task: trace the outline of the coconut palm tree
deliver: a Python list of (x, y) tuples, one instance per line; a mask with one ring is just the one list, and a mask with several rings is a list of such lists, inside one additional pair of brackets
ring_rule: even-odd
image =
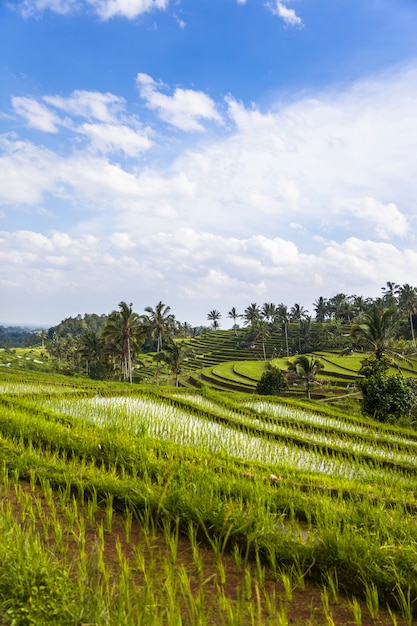
[(86, 370), (87, 376), (90, 372), (90, 367), (92, 363), (96, 363), (104, 357), (105, 353), (105, 341), (101, 335), (94, 331), (90, 330), (83, 333), (79, 338), (77, 349), (78, 354), (85, 360), (86, 366)]
[(271, 302), (269, 303), (264, 303), (261, 308), (260, 312), (262, 317), (267, 323), (272, 324), (277, 314), (277, 308), (275, 304)]
[(175, 316), (169, 311), (171, 311), (170, 307), (166, 305), (160, 300), (154, 309), (149, 306), (145, 307), (145, 311), (148, 315), (141, 316), (144, 324), (150, 332), (151, 336), (157, 343), (157, 354), (163, 349), (163, 341), (172, 334), (175, 326)]
[(389, 351), (388, 345), (393, 326), (393, 319), (396, 312), (394, 308), (388, 308), (382, 309), (375, 302), (370, 311), (362, 314), (360, 321), (352, 326), (351, 331), (351, 335), (356, 338), (362, 339), (366, 345), (372, 348), (376, 360), (379, 361), (383, 358), (385, 352)]
[(179, 378), (185, 361), (187, 361), (191, 353), (191, 347), (182, 342), (170, 339), (163, 351), (157, 354), (157, 359), (165, 362), (170, 368), (172, 373), (175, 377), (175, 386), (179, 386)]
[(306, 394), (308, 399), (310, 399), (311, 395), (310, 391), (311, 385), (315, 381), (317, 373), (324, 367), (320, 360), (314, 356), (310, 357), (306, 355), (298, 355), (293, 362), (289, 364), (289, 370), (296, 371), (306, 384)]
[(414, 348), (416, 347), (416, 343), (413, 320), (413, 316), (417, 311), (417, 289), (413, 287), (408, 284), (405, 284), (399, 288), (399, 292), (398, 301), (399, 309), (407, 315), (410, 327)]
[(245, 310), (242, 316), (244, 320), (244, 324), (247, 326), (253, 326), (255, 322), (259, 320), (261, 316), (261, 311), (259, 306), (255, 303), (251, 303)]
[(398, 298), (400, 291), (400, 285), (396, 284), (397, 283), (391, 281), (387, 281), (385, 287), (382, 287), (383, 296), (382, 299), (384, 305), (390, 308), (394, 308), (398, 302)]
[(281, 303), (276, 308), (276, 318), (281, 324), (284, 331), (286, 347), (286, 353), (289, 357), (289, 348), (288, 333), (288, 329), (289, 315), (287, 306)]
[(238, 327), (236, 322), (237, 318), (241, 317), (241, 315), (237, 313), (235, 307), (232, 307), (230, 311), (228, 312), (227, 317), (233, 320), (233, 328), (235, 331), (236, 336), (237, 334), (237, 329)]
[(208, 320), (212, 322), (212, 327), (215, 331), (216, 330), (220, 327), (219, 319), (221, 318), (221, 314), (218, 310), (214, 309), (208, 313), (207, 318)]
[(254, 339), (257, 341), (261, 341), (263, 350), (263, 357), (266, 362), (266, 355), (265, 342), (267, 338), (271, 335), (271, 326), (266, 320), (262, 319), (254, 322), (253, 327), (255, 334)]
[(317, 322), (324, 322), (325, 319), (328, 314), (328, 301), (324, 298), (321, 295), (313, 304), (315, 312), (315, 318)]
[(123, 380), (132, 382), (133, 378), (133, 353), (143, 341), (146, 333), (141, 317), (133, 311), (132, 305), (122, 301), (119, 304), (119, 310), (113, 312), (109, 315), (103, 328), (102, 335), (107, 345), (112, 352), (117, 355), (120, 360), (122, 370)]

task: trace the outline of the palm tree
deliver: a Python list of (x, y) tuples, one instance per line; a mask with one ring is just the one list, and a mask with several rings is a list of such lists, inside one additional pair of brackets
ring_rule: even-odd
[(333, 317), (337, 319), (341, 319), (345, 318), (347, 312), (348, 304), (348, 296), (343, 293), (339, 293), (334, 296), (329, 300), (328, 305), (329, 310)]
[(41, 348), (44, 349), (45, 347), (45, 339), (47, 338), (47, 334), (46, 330), (43, 329), (38, 332), (38, 336), (41, 341)]
[(404, 312), (407, 316), (409, 321), (413, 344), (416, 348), (416, 343), (413, 320), (413, 317), (417, 310), (417, 289), (413, 287), (408, 284), (404, 284), (403, 286), (399, 288), (399, 292), (398, 303), (400, 310)]
[(157, 343), (157, 354), (162, 350), (164, 339), (172, 334), (175, 323), (175, 316), (170, 311), (170, 307), (159, 301), (154, 310), (149, 306), (145, 307), (145, 311), (148, 315), (143, 316), (142, 319), (146, 327), (150, 330), (151, 336)]
[(179, 386), (179, 379), (184, 363), (188, 358), (191, 352), (191, 348), (186, 344), (170, 339), (165, 349), (161, 352), (157, 354), (157, 360), (163, 360), (170, 368), (172, 373), (175, 377), (175, 386)]
[(87, 376), (90, 372), (91, 363), (96, 363), (102, 359), (105, 353), (105, 343), (103, 337), (93, 330), (91, 330), (83, 333), (79, 338), (77, 349), (78, 354), (86, 361), (86, 370)]
[(299, 375), (306, 383), (306, 394), (308, 399), (312, 398), (311, 397), (310, 390), (311, 384), (315, 381), (318, 371), (324, 367), (320, 360), (314, 356), (310, 357), (306, 355), (298, 355), (293, 362), (289, 366), (289, 370), (295, 370)]
[(306, 319), (308, 315), (308, 311), (306, 311), (302, 305), (296, 303), (292, 308), (291, 306), (290, 315), (292, 322), (298, 322), (298, 346), (299, 352), (301, 349), (301, 324), (302, 320)]
[(328, 313), (328, 301), (324, 298), (321, 295), (313, 304), (316, 315), (315, 318), (317, 322), (324, 322), (325, 319)]
[(383, 295), (382, 300), (385, 306), (391, 308), (395, 307), (398, 301), (398, 297), (400, 292), (400, 285), (396, 284), (397, 283), (391, 281), (387, 281), (386, 286), (382, 288)]
[(215, 331), (216, 330), (220, 327), (219, 319), (221, 318), (221, 314), (218, 310), (214, 309), (208, 313), (207, 318), (209, 320), (212, 322), (212, 327)]
[(289, 315), (287, 306), (281, 303), (276, 308), (276, 318), (281, 324), (284, 331), (286, 347), (286, 352), (288, 358), (289, 355), (288, 329)]
[(253, 326), (255, 333), (254, 340), (260, 340), (262, 344), (263, 352), (263, 357), (266, 362), (266, 356), (265, 343), (266, 339), (270, 336), (271, 332), (271, 327), (269, 323), (265, 320), (256, 320)]
[(259, 306), (255, 303), (251, 303), (245, 310), (242, 317), (244, 318), (244, 324), (248, 326), (253, 326), (255, 322), (260, 319), (261, 313)]
[(235, 331), (236, 336), (237, 334), (237, 329), (238, 327), (236, 323), (237, 318), (241, 317), (240, 314), (238, 314), (235, 308), (236, 307), (232, 307), (230, 311), (228, 312), (227, 317), (233, 320), (233, 328)]
[(138, 314), (133, 311), (131, 302), (129, 305), (122, 300), (119, 304), (119, 310), (111, 313), (108, 317), (103, 330), (102, 335), (106, 343), (114, 353), (118, 354), (122, 368), (123, 380), (132, 383), (133, 377), (133, 353), (143, 341), (146, 331), (141, 318)]
[(267, 323), (272, 324), (277, 314), (277, 308), (275, 304), (271, 302), (269, 303), (264, 303), (261, 308), (260, 312), (262, 317)]
[(375, 360), (380, 361), (388, 349), (389, 338), (392, 331), (393, 322), (393, 318), (396, 312), (394, 308), (381, 309), (376, 303), (369, 312), (364, 313), (360, 321), (352, 326), (351, 331), (352, 336), (363, 340), (369, 346), (373, 349)]

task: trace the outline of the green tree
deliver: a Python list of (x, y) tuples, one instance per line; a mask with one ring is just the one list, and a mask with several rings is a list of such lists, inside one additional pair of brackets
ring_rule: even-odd
[(154, 310), (151, 306), (144, 307), (147, 314), (141, 318), (150, 332), (152, 337), (157, 343), (157, 350), (158, 354), (162, 350), (164, 339), (170, 337), (173, 332), (175, 324), (175, 316), (169, 311), (171, 311), (170, 307), (159, 301)]
[(260, 319), (261, 315), (261, 311), (259, 306), (255, 303), (251, 303), (245, 310), (242, 316), (244, 320), (244, 324), (247, 326), (252, 326)]
[(85, 362), (85, 370), (88, 375), (95, 379), (99, 379), (104, 378), (107, 372), (107, 358), (104, 338), (98, 333), (92, 330), (88, 330), (79, 337), (77, 347), (77, 351), (80, 356)]
[(276, 309), (276, 319), (281, 325), (282, 329), (284, 333), (286, 348), (286, 352), (287, 358), (289, 355), (289, 348), (288, 331), (289, 315), (287, 306), (280, 302)]
[(278, 393), (287, 389), (287, 383), (285, 378), (281, 371), (276, 367), (268, 365), (267, 369), (263, 373), (260, 379), (257, 384), (256, 389), (256, 393), (263, 395), (273, 395)]
[(405, 284), (399, 288), (398, 304), (400, 311), (404, 313), (407, 316), (410, 327), (413, 345), (416, 347), (416, 342), (414, 329), (413, 318), (417, 310), (417, 289), (408, 284)]
[(191, 349), (190, 346), (182, 342), (170, 340), (164, 350), (157, 355), (157, 359), (164, 361), (169, 367), (175, 378), (175, 386), (179, 386), (179, 378), (185, 362), (187, 361), (191, 353)]
[(277, 308), (275, 304), (271, 302), (269, 303), (265, 302), (262, 306), (260, 312), (262, 319), (266, 321), (268, 324), (272, 324), (274, 321), (276, 317), (277, 313)]
[(221, 317), (221, 313), (218, 310), (214, 309), (208, 313), (207, 318), (208, 320), (212, 322), (212, 327), (215, 331), (216, 330), (220, 327), (220, 325), (219, 321)]
[(358, 382), (358, 386), (362, 393), (361, 409), (363, 414), (381, 422), (392, 422), (400, 420), (404, 422), (410, 422), (411, 418), (416, 415), (417, 405), (417, 384), (415, 380), (404, 376), (399, 372), (388, 376), (389, 359), (384, 358), (379, 361), (372, 359), (365, 359), (360, 372), (363, 377)]
[(132, 303), (128, 304), (122, 300), (119, 304), (119, 310), (111, 313), (108, 317), (102, 335), (109, 349), (112, 353), (117, 355), (120, 360), (123, 378), (124, 381), (133, 382), (133, 354), (143, 342), (146, 331), (142, 321), (139, 315), (132, 310)]
[(233, 320), (233, 328), (235, 331), (236, 336), (237, 334), (237, 332), (238, 326), (236, 321), (241, 315), (237, 313), (237, 311), (235, 307), (232, 307), (230, 311), (227, 313), (227, 317)]
[(306, 384), (306, 394), (309, 400), (311, 396), (310, 389), (316, 378), (317, 373), (323, 368), (323, 365), (318, 358), (305, 355), (298, 355), (293, 362), (289, 364), (289, 371), (296, 371), (300, 377)]
[(321, 295), (313, 304), (315, 312), (315, 318), (317, 322), (324, 322), (326, 317), (328, 314), (328, 301), (324, 298)]
[(255, 341), (261, 341), (262, 345), (263, 353), (263, 357), (266, 361), (266, 353), (265, 344), (266, 340), (270, 337), (271, 333), (271, 327), (269, 323), (265, 320), (258, 320), (254, 322), (253, 327), (254, 337)]
[(397, 283), (391, 281), (387, 281), (385, 287), (382, 287), (383, 294), (382, 298), (383, 306), (391, 308), (395, 308), (398, 302), (398, 298), (400, 291), (400, 285), (396, 284)]
[(353, 325), (351, 329), (351, 334), (355, 339), (359, 339), (367, 347), (372, 349), (376, 360), (381, 360), (385, 352), (389, 351), (389, 341), (393, 331), (393, 320), (396, 312), (394, 308), (381, 309), (377, 304), (374, 304), (369, 312), (364, 313), (358, 323)]

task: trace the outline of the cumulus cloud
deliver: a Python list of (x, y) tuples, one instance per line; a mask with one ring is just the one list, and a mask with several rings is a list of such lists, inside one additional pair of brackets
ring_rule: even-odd
[(78, 129), (79, 132), (87, 136), (90, 140), (92, 147), (99, 152), (105, 153), (118, 152), (122, 152), (131, 157), (135, 156), (149, 149), (152, 144), (147, 132), (138, 131), (125, 125), (103, 124), (83, 124)]
[(36, 14), (48, 9), (56, 13), (63, 15), (69, 14), (76, 9), (82, 4), (82, 0), (21, 0), (18, 4), (23, 15), (28, 16), (36, 15)]
[(126, 103), (124, 98), (110, 93), (105, 93), (81, 90), (75, 90), (68, 99), (60, 96), (44, 96), (43, 100), (58, 109), (72, 115), (96, 120), (105, 123), (114, 123), (118, 118), (120, 113), (124, 111)]
[(151, 303), (159, 291), (180, 319), (188, 319), (187, 306), (191, 305), (195, 315), (200, 315), (200, 322), (205, 319), (204, 312), (225, 302), (241, 310), (252, 301), (267, 301), (284, 302), (289, 305), (299, 301), (308, 308), (318, 296), (330, 297), (341, 291), (351, 294), (368, 295), (375, 289), (375, 280), (381, 286), (385, 284), (387, 276), (393, 276), (401, 284), (412, 283), (417, 271), (417, 253), (409, 248), (402, 250), (392, 244), (352, 238), (323, 245), (316, 253), (304, 254), (292, 241), (276, 238), (255, 236), (241, 239), (186, 228), (168, 232), (161, 231), (150, 237), (139, 237), (123, 231), (113, 232), (108, 238), (89, 235), (71, 236), (63, 232), (56, 232), (47, 236), (33, 231), (0, 232), (0, 281), (3, 285), (12, 274), (15, 284), (8, 289), (23, 289), (30, 294), (69, 290), (65, 298), (75, 291), (97, 297), (104, 289), (123, 298), (123, 290), (132, 291), (132, 285), (139, 284), (143, 307)]
[(221, 122), (221, 117), (216, 110), (216, 106), (214, 101), (201, 91), (197, 91), (179, 88), (175, 89), (173, 96), (169, 96), (162, 93), (163, 84), (157, 82), (147, 74), (139, 73), (137, 76), (137, 83), (139, 90), (140, 96), (146, 101), (149, 108), (156, 111), (161, 119), (170, 124), (184, 131), (203, 131), (204, 127), (199, 120)]
[(124, 17), (130, 19), (135, 18), (142, 14), (156, 9), (159, 10), (165, 10), (169, 4), (169, 0), (87, 0), (87, 3), (92, 6), (97, 13), (103, 20), (107, 20), (116, 16)]
[(400, 212), (395, 203), (384, 203), (377, 199), (372, 197), (363, 197), (365, 198), (348, 199), (341, 203), (341, 213), (344, 214), (348, 213), (350, 217), (365, 225), (370, 225), (374, 230), (376, 237), (383, 239), (389, 239), (392, 235), (396, 236), (403, 237), (408, 233), (409, 224), (406, 216)]
[[(212, 308), (230, 298), (232, 307), (255, 299), (291, 303), (301, 300), (305, 306), (321, 295), (329, 297), (340, 291), (371, 295), (388, 279), (414, 285), (417, 272), (417, 258), (415, 242), (417, 181), (415, 175), (417, 167), (417, 67), (411, 66), (351, 85), (304, 96), (291, 102), (278, 102), (265, 110), (227, 98), (228, 126), (217, 126), (215, 134), (174, 144), (179, 153), (166, 159), (167, 143), (173, 136), (164, 136), (161, 125), (149, 130), (128, 115), (128, 103), (117, 95), (77, 91), (68, 98), (45, 97), (41, 103), (72, 118), (66, 128), (78, 141), (75, 148), (63, 151), (23, 141), (12, 134), (0, 138), (0, 200), (6, 214), (42, 204), (67, 218), (63, 209), (76, 210), (78, 220), (67, 233), (0, 234), (1, 264), (0, 280), (7, 281), (12, 274), (16, 283), (28, 291), (48, 281), (48, 288), (77, 284), (84, 294), (97, 293), (104, 283), (124, 300), (125, 274), (142, 288), (147, 305), (162, 298), (167, 302)], [(175, 98), (161, 95), (162, 86), (143, 73), (139, 81), (159, 115), (174, 115), (177, 105)], [(210, 100), (207, 117), (197, 117), (193, 99), (185, 118), (202, 125), (216, 109)], [(111, 159), (115, 152), (124, 152), (121, 162)], [(79, 139), (81, 134), (89, 139), (87, 146)], [(172, 110), (158, 97), (168, 98)]]
[(49, 109), (32, 98), (26, 97), (14, 97), (12, 100), (12, 104), (15, 112), (26, 120), (28, 126), (41, 131), (52, 133), (58, 132), (57, 124), (59, 123), (59, 118)]
[(116, 17), (123, 17), (129, 19), (133, 19), (144, 13), (154, 10), (165, 10), (168, 6), (170, 0), (20, 0), (18, 5), (23, 15), (28, 16), (36, 15), (47, 9), (62, 15), (66, 15), (76, 11), (92, 11), (102, 19), (107, 20)]
[(280, 0), (273, 0), (275, 1), (267, 4), (267, 5), (273, 14), (276, 15), (282, 19), (286, 25), (293, 26), (302, 26), (304, 21), (298, 16), (294, 10), (289, 8), (285, 3)]

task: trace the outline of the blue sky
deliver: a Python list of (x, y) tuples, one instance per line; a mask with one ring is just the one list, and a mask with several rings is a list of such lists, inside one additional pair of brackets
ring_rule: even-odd
[(209, 309), (221, 310), (223, 327), (230, 325), (226, 314), (233, 306), (241, 312), (250, 302), (300, 303), (313, 314), (313, 301), (340, 293), (377, 297), (387, 281), (417, 285), (416, 207), (417, 189), (417, 4), (412, 0), (269, 0), (7, 0), (0, 5), (0, 322), (55, 324), (65, 317), (89, 312), (108, 313), (122, 300), (132, 302), (138, 313), (162, 300), (181, 321), (204, 325)]

